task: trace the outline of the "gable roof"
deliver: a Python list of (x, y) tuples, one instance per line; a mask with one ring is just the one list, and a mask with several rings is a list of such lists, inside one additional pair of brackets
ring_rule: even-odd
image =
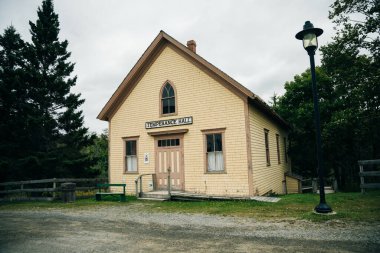
[(97, 117), (98, 119), (108, 121), (126, 98), (134, 87), (141, 76), (144, 72), (152, 63), (155, 58), (164, 47), (169, 44), (183, 53), (196, 63), (202, 66), (207, 70), (221, 79), (225, 82), (226, 87), (239, 95), (247, 98), (251, 105), (255, 106), (271, 118), (286, 128), (289, 128), (289, 124), (270, 108), (262, 99), (228, 75), (182, 44), (161, 30), (159, 33), (140, 58), (124, 79), (103, 108)]

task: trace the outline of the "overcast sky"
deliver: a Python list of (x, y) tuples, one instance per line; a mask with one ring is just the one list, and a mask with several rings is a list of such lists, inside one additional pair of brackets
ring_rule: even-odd
[[(121, 82), (159, 32), (163, 30), (183, 44), (192, 38), (196, 41), (198, 54), (267, 101), (274, 93), (283, 94), (285, 82), (293, 79), (294, 75), (302, 73), (309, 65), (308, 56), (301, 43), (294, 38), (295, 34), (301, 30), (305, 21), (309, 20), (317, 27), (324, 29), (324, 33), (319, 39), (319, 45), (326, 45), (334, 34), (332, 22), (327, 17), (333, 0), (262, 0), (240, 1), (217, 0), (213, 1), (199, 0), (122, 1), (118, 0), (54, 0), (54, 6), (60, 22), (60, 38), (69, 40), (68, 50), (72, 52), (71, 61), (76, 63), (74, 74), (79, 77), (74, 92), (80, 92), (86, 101), (82, 108), (85, 118), (85, 125), (92, 131), (99, 133), (108, 126), (106, 122), (95, 119), (97, 115)], [(6, 27), (12, 24), (26, 41), (30, 41), (29, 20), (35, 22), (37, 18), (36, 11), (42, 0), (0, 0), (0, 28), (2, 34)], [(316, 63), (320, 64), (320, 56), (317, 52)]]

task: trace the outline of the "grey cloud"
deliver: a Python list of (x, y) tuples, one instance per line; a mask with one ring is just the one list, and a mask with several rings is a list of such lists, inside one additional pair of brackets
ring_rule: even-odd
[[(283, 1), (279, 0), (263, 0), (248, 1), (216, 0), (208, 1), (194, 0), (190, 2), (173, 0), (149, 1), (121, 1), (113, 0), (109, 1), (95, 0), (89, 1), (55, 0), (55, 9), (59, 16), (61, 27), (60, 38), (69, 40), (69, 49), (72, 53), (71, 61), (76, 62), (75, 73), (78, 77), (77, 85), (72, 91), (81, 93), (86, 102), (82, 107), (85, 117), (85, 124), (93, 131), (99, 132), (107, 127), (107, 123), (96, 119), (97, 115), (123, 79), (158, 33), (163, 30), (184, 44), (191, 38), (197, 41), (197, 53), (267, 101), (274, 92), (282, 95), (284, 83), (305, 70), (308, 66), (308, 58), (300, 42), (294, 38), (295, 33), (302, 29), (303, 24), (307, 19), (325, 30), (325, 34), (320, 37), (320, 44), (327, 44), (334, 34), (332, 22), (326, 17), (333, 0), (308, 1), (304, 0)], [(28, 20), (36, 21), (36, 8), (41, 4), (41, 0), (0, 0), (0, 31), (12, 23), (25, 40), (30, 40)], [(320, 64), (320, 54), (315, 60)]]

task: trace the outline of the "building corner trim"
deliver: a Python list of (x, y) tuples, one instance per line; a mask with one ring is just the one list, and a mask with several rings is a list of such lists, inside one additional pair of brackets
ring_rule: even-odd
[(247, 158), (248, 178), (248, 182), (249, 196), (253, 196), (253, 179), (252, 162), (251, 143), (250, 121), (249, 116), (249, 105), (248, 98), (244, 103), (244, 110), (245, 124), (246, 138)]

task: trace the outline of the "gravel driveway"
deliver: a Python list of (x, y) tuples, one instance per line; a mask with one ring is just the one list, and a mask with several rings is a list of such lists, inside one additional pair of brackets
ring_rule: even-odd
[(151, 213), (144, 212), (144, 204), (139, 203), (125, 206), (101, 207), (92, 207), (80, 209), (52, 209), (17, 211), (0, 211), (0, 252), (26, 252), (30, 253), (61, 252), (190, 252), (380, 252), (380, 224), (348, 223), (341, 222), (315, 223), (294, 220), (282, 221), (271, 221), (263, 222), (248, 218), (240, 218), (193, 214)]

